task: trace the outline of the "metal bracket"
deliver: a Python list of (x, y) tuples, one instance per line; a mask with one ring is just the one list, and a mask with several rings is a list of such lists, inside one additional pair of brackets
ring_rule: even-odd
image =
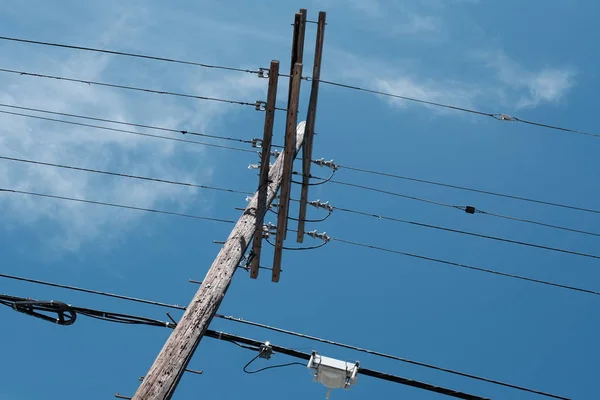
[(258, 100), (255, 102), (255, 110), (260, 111), (266, 111), (267, 102)]
[(269, 78), (270, 76), (270, 69), (268, 68), (262, 68), (262, 67), (258, 69), (258, 77), (261, 78)]

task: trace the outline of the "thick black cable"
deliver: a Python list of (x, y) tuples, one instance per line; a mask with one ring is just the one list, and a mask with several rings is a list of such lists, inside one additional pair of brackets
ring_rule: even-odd
[(598, 214), (600, 214), (600, 210), (585, 208), (552, 202), (534, 199), (484, 190), (449, 184), (427, 180), (404, 176), (395, 174), (376, 171), (344, 165), (337, 165), (338, 167), (354, 171), (370, 174), (384, 176), (399, 179), (439, 186), (488, 195), (506, 198), (545, 205), (562, 208)]
[(149, 181), (184, 186), (205, 189), (240, 194), (252, 195), (253, 193), (231, 189), (215, 187), (204, 185), (161, 179), (121, 173), (71, 166), (60, 164), (37, 161), (12, 157), (0, 156), (0, 160), (12, 161), (32, 164), (36, 165), (53, 167), (100, 174)]
[(59, 80), (86, 84), (121, 89), (150, 93), (188, 98), (232, 104), (247, 106), (256, 107), (256, 103), (251, 103), (240, 101), (203, 96), (159, 90), (122, 85), (71, 78), (61, 77), (53, 75), (40, 74), (0, 68), (0, 72), (16, 74), (23, 76), (26, 76)]
[(343, 212), (372, 217), (382, 220), (386, 220), (390, 221), (433, 229), (470, 236), (524, 246), (550, 251), (558, 252), (590, 258), (600, 259), (600, 256), (592, 254), (585, 253), (559, 248), (511, 239), (499, 237), (467, 231), (446, 227), (402, 219), (392, 217), (369, 213), (359, 211), (340, 207), (335, 207), (335, 209)]
[[(545, 128), (595, 137), (600, 137), (600, 134), (596, 134), (578, 130), (530, 121), (498, 113), (492, 113), (445, 104), (396, 94), (361, 87), (353, 85), (346, 84), (320, 79), (319, 82), (325, 84), (344, 88), (378, 95), (432, 106), (484, 116), (490, 117), (502, 121), (507, 121), (518, 122)], [(306, 80), (311, 81), (312, 78), (307, 77)]]
[[(56, 302), (44, 302), (23, 298), (0, 295), (0, 304), (11, 306), (17, 311), (24, 312), (30, 315), (53, 322), (51, 318), (40, 314), (35, 314), (36, 307), (44, 311), (54, 311), (58, 314), (64, 311), (65, 306), (70, 310), (74, 310), (75, 314), (70, 324), (74, 323), (76, 313), (110, 322), (128, 324), (144, 325), (169, 328), (173, 329), (177, 325), (172, 323), (133, 315), (115, 313), (72, 306)], [(368, 369), (358, 368), (360, 374), (394, 382), (462, 399), (473, 400), (483, 400), (483, 398), (428, 384)], [(256, 347), (260, 347), (263, 343), (253, 340), (220, 332), (207, 330), (205, 336), (222, 340), (239, 345), (243, 344)], [(275, 345), (270, 345), (273, 350), (279, 353), (306, 360), (311, 358), (309, 354)], [(21, 301), (26, 301), (33, 313), (29, 313), (27, 309), (17, 308), (15, 304)], [(291, 363), (286, 365), (272, 366), (264, 369), (276, 368), (300, 363)], [(246, 369), (253, 360), (244, 367), (244, 371), (248, 373), (254, 373), (262, 371), (247, 371)]]
[(196, 66), (206, 68), (248, 73), (259, 74), (260, 71), (256, 71), (247, 69), (223, 66), (209, 64), (190, 61), (181, 60), (155, 56), (111, 50), (80, 46), (71, 45), (42, 41), (38, 41), (4, 36), (0, 36), (0, 40), (13, 41), (23, 43), (40, 45), (63, 48), (86, 51), (96, 52), (108, 54), (139, 58), (181, 64)]
[(585, 293), (600, 296), (600, 292), (551, 282), (526, 277), (514, 274), (506, 273), (479, 267), (472, 266), (460, 263), (434, 258), (410, 253), (386, 248), (378, 246), (346, 240), (334, 237), (330, 240), (359, 247), (369, 248), (375, 250), (389, 253), (396, 254), (428, 261), (452, 266), (496, 275), (512, 278), (539, 284), (549, 286)]
[[(36, 108), (18, 106), (0, 103), (0, 107), (16, 109), (63, 116), (75, 118), (95, 121), (134, 127), (139, 127), (149, 129), (188, 135), (211, 138), (215, 139), (238, 142), (248, 144), (253, 144), (252, 140), (247, 140), (208, 134), (186, 130), (161, 127), (150, 125), (141, 124), (119, 121), (110, 119), (93, 117), (76, 114), (58, 112)], [(24, 114), (15, 114), (19, 116)]]
[[(489, 400), (482, 397), (468, 394), (441, 387), (388, 374), (364, 368), (359, 368), (357, 373), (362, 374), (364, 370), (364, 375), (405, 385), (461, 399), (468, 400)], [(207, 330), (205, 336), (225, 341), (231, 343), (243, 344), (250, 346), (259, 347), (265, 343), (254, 340), (226, 333)], [(269, 344), (274, 352), (309, 361), (311, 357), (310, 354), (272, 344)], [(565, 400), (570, 399), (561, 398)]]
[(168, 211), (131, 206), (104, 202), (81, 199), (63, 196), (54, 195), (11, 189), (0, 188), (0, 192), (20, 194), (54, 199), (71, 201), (76, 202), (120, 208), (132, 210), (149, 212), (189, 218), (225, 223), (235, 223), (235, 221), (209, 217), (187, 214)]
[(458, 371), (441, 367), (396, 356), (338, 342), (313, 336), (279, 328), (256, 322), (246, 320), (236, 317), (217, 314), (215, 317), (229, 321), (248, 325), (287, 335), (318, 342), (334, 346), (368, 354), (384, 358), (402, 362), (427, 368), (488, 383), (519, 390), (526, 392), (533, 393), (553, 398), (564, 399), (562, 397), (516, 385)]
[[(560, 397), (526, 388), (516, 385), (449, 369), (396, 356), (338, 342), (292, 331), (236, 317), (223, 315), (216, 313), (215, 317), (220, 319), (252, 326), (284, 334), (331, 345), (380, 357), (411, 364), (448, 373), (502, 386), (556, 398)], [(103, 296), (152, 305), (181, 310), (185, 310), (185, 307), (126, 296), (114, 294), (71, 286), (14, 276), (0, 273), (0, 277), (53, 287), (82, 292)], [(252, 350), (259, 350), (262, 343), (258, 343)], [(231, 342), (243, 348), (236, 340)]]
[(254, 153), (254, 150), (236, 148), (232, 147), (209, 143), (171, 137), (157, 135), (116, 128), (102, 126), (71, 121), (62, 120), (39, 116), (28, 114), (19, 113), (0, 110), (0, 113), (24, 117), (59, 123), (92, 128), (114, 132), (122, 133), (153, 138), (173, 141), (192, 144), (201, 145), (209, 147), (221, 148), (234, 151)]

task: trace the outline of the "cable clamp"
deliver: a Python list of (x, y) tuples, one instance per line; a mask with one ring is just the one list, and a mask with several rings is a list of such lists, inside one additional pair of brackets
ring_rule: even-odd
[(268, 223), (263, 225), (263, 232), (274, 233), (277, 231), (277, 226), (270, 222)]
[(493, 117), (499, 120), (504, 121), (515, 121), (518, 120), (514, 117), (507, 114), (493, 114)]
[(336, 170), (338, 169), (338, 165), (333, 161), (333, 159), (329, 161), (324, 160), (324, 158), (323, 158), (316, 160), (312, 160), (312, 162), (321, 167), (326, 167)]
[(255, 110), (260, 111), (265, 111), (267, 103), (264, 101), (257, 100), (255, 103)]
[(324, 209), (330, 212), (332, 212), (334, 211), (334, 207), (329, 204), (329, 201), (325, 202), (321, 202), (320, 200), (315, 200), (317, 201), (309, 201), (306, 203), (314, 207)]
[(271, 345), (270, 342), (266, 341), (265, 343), (260, 345), (259, 354), (259, 358), (268, 359), (266, 360), (270, 359), (273, 353), (273, 350)]
[(270, 69), (268, 68), (262, 68), (262, 67), (258, 69), (258, 77), (261, 78), (269, 78), (270, 76)]
[(316, 231), (318, 230), (313, 230), (315, 231), (306, 232), (306, 234), (314, 239), (320, 239), (324, 241), (325, 242), (329, 242), (333, 239), (331, 237), (326, 234), (326, 232), (320, 233)]

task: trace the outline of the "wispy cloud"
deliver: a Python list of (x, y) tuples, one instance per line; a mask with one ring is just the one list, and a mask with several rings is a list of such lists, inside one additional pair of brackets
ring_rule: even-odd
[[(0, 114), (0, 155), (88, 167), (204, 184), (210, 183), (216, 158), (200, 146), (181, 146), (164, 141)], [(77, 83), (2, 74), (0, 78), (0, 101), (5, 103), (124, 121), (135, 121), (158, 126), (189, 128), (200, 131), (218, 126), (225, 115), (235, 115), (235, 106), (204, 102), (184, 101), (166, 96), (129, 93)], [(193, 204), (196, 212), (205, 214), (210, 212), (208, 198), (196, 190), (176, 186), (113, 178), (66, 170), (0, 161), (0, 187), (151, 208), (185, 209)], [(98, 81), (133, 80), (135, 85), (160, 88), (168, 85), (176, 90), (198, 93), (203, 95), (244, 100), (260, 98), (264, 90), (264, 81), (249, 75), (217, 75), (210, 71), (190, 70), (171, 79), (161, 75), (141, 73), (139, 68), (124, 68), (121, 59), (92, 53), (60, 53), (68, 57), (39, 57), (35, 48), (30, 48), (32, 55), (22, 59), (5, 60), (2, 66)], [(76, 251), (86, 243), (115, 239), (127, 234), (139, 224), (146, 214), (67, 202), (0, 193), (0, 205), (4, 211), (2, 220), (51, 227), (52, 235), (45, 243), (62, 251)], [(123, 23), (111, 23), (96, 42), (88, 40), (85, 44), (110, 47), (117, 41), (130, 40), (144, 31), (132, 34)]]
[(483, 60), (486, 66), (494, 71), (498, 80), (507, 86), (507, 91), (517, 92), (516, 106), (519, 108), (526, 108), (535, 107), (544, 103), (556, 103), (563, 99), (566, 94), (575, 84), (576, 72), (574, 68), (568, 67), (550, 67), (546, 66), (537, 70), (524, 68), (501, 51), (494, 52), (489, 52), (477, 53), (475, 57)]

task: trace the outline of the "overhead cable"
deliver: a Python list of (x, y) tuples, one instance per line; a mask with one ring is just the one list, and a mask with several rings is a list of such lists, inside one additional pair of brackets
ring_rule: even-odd
[(242, 152), (254, 153), (254, 150), (236, 148), (232, 147), (209, 143), (171, 137), (157, 135), (122, 129), (96, 125), (83, 123), (72, 121), (62, 120), (39, 116), (28, 114), (12, 112), (0, 110), (0, 113), (24, 117), (41, 120), (78, 126), (86, 127), (108, 131), (128, 134), (159, 139), (179, 142), (218, 148)]
[(205, 96), (173, 92), (153, 89), (122, 85), (103, 82), (99, 82), (58, 76), (7, 69), (0, 68), (0, 72), (15, 74), (23, 76), (27, 76), (40, 78), (53, 79), (64, 81), (80, 83), (91, 85), (115, 88), (157, 94), (174, 96), (201, 100), (212, 101), (245, 106), (257, 107), (256, 102), (252, 103), (241, 101)]
[(224, 223), (234, 223), (236, 221), (196, 215), (168, 211), (155, 209), (145, 208), (112, 203), (82, 199), (75, 198), (71, 197), (54, 195), (13, 189), (0, 188), (0, 193), (7, 193), (27, 195), (32, 196), (77, 202), (89, 204), (99, 205), (132, 210), (148, 212), (195, 219), (205, 220)]

